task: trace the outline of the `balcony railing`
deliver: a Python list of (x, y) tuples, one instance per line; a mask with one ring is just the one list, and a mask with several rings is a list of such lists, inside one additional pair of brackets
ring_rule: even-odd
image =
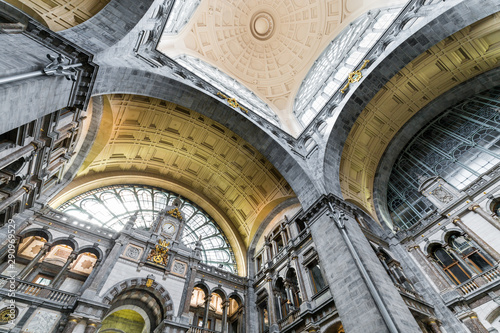
[(291, 312), (285, 317), (284, 318), (279, 320), (278, 323), (280, 330), (292, 323), (298, 318), (300, 313), (300, 310), (301, 309), (297, 308)]
[(220, 331), (216, 331), (204, 328), (203, 328), (196, 326), (190, 325), (190, 327), (187, 333), (220, 333)]
[(500, 271), (497, 265), (489, 270), (475, 276), (470, 279), (461, 285), (457, 286), (457, 288), (464, 295), (471, 293), (490, 283), (499, 279), (500, 277)]
[(396, 288), (403, 294), (408, 295), (418, 300), (423, 300), (422, 296), (416, 292), (415, 292), (404, 287), (398, 284), (395, 284)]
[(39, 297), (58, 304), (69, 304), (74, 302), (78, 296), (78, 295), (55, 289), (45, 286), (16, 279), (14, 284), (12, 284), (15, 288), (11, 289), (11, 281), (8, 276), (0, 275), (0, 288), (8, 290), (9, 292), (13, 291), (17, 294), (28, 295), (28, 296)]

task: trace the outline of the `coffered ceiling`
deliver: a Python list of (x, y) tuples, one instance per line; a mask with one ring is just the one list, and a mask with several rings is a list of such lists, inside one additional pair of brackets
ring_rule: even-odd
[[(201, 206), (218, 222), (236, 251), (241, 246), (235, 246), (239, 237), (247, 247), (256, 229), (257, 218), (259, 214), (266, 214), (281, 202), (295, 196), (291, 188), (276, 169), (262, 155), (236, 134), (221, 125), (198, 113), (161, 100), (135, 95), (114, 95), (106, 96), (108, 102), (96, 142), (71, 186), (85, 185), (80, 191), (88, 190), (89, 181), (95, 187), (104, 186), (105, 177), (119, 175), (120, 180), (110, 180), (109, 183), (123, 183), (131, 180), (158, 186), (175, 186), (169, 190), (176, 191)], [(67, 199), (67, 195), (61, 194), (51, 205), (56, 206), (62, 200)], [(79, 194), (73, 190), (71, 196)]]
[(406, 1), (331, 0), (326, 1), (312, 0), (252, 0), (238, 1), (208, 0), (202, 1), (187, 25), (177, 35), (165, 34), (158, 45), (158, 50), (173, 58), (182, 55), (195, 57), (217, 68), (248, 88), (274, 111), (281, 122), (283, 128), (291, 133), (299, 133), (302, 127), (292, 113), (295, 96), (303, 80), (314, 62), (329, 43), (351, 22), (370, 9), (398, 5)]
[(341, 188), (344, 198), (355, 202), (376, 217), (373, 199), (373, 187), (374, 177), (381, 158), (387, 146), (393, 137), (409, 119), (432, 100), (462, 82), (496, 67), (500, 64), (500, 15), (496, 13), (456, 33), (435, 45), (415, 59), (391, 79), (375, 96), (361, 113), (351, 130), (343, 150), (340, 171)]
[(7, 0), (5, 1), (20, 9), (47, 26), (54, 31), (59, 31), (73, 27), (87, 20), (99, 12), (110, 0), (45, 0), (41, 1), (33, 0)]

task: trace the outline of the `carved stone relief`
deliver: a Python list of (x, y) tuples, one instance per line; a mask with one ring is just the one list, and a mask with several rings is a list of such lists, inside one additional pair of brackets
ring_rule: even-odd
[(185, 276), (187, 269), (187, 265), (186, 263), (175, 260), (173, 266), (172, 270), (172, 274), (174, 274), (180, 276)]
[(139, 261), (143, 251), (143, 248), (130, 244), (129, 244), (126, 249), (123, 256), (128, 259), (130, 259), (134, 261)]

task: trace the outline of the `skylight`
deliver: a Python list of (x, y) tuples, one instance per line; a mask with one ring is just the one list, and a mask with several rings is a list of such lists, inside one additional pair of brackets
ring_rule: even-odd
[(182, 29), (188, 22), (201, 2), (201, 0), (176, 0), (174, 4), (165, 26), (163, 33), (171, 35), (179, 33)]
[(211, 65), (197, 58), (186, 55), (182, 55), (174, 59), (180, 64), (217, 88), (229, 98), (235, 98), (243, 107), (248, 108), (276, 126), (281, 127), (277, 117), (267, 104), (258, 97), (249, 89), (223, 72)]
[(330, 44), (319, 57), (303, 81), (295, 98), (294, 107), (294, 113), (297, 117), (302, 125), (306, 127), (326, 104), (331, 97), (338, 91), (350, 72), (354, 70), (367, 54), (370, 49), (394, 20), (399, 12), (400, 8), (392, 8), (383, 10), (368, 12), (353, 22), (338, 35)]
[(196, 242), (201, 237), (203, 263), (220, 267), (232, 273), (237, 273), (236, 264), (233, 252), (225, 236), (214, 220), (198, 206), (186, 199), (181, 198), (178, 194), (157, 188), (139, 185), (121, 185), (119, 186), (107, 186), (86, 192), (69, 200), (60, 206), (58, 210), (78, 218), (115, 231), (121, 230), (130, 217), (138, 212), (137, 219), (135, 223), (136, 228), (148, 230), (157, 217), (158, 213), (168, 205), (173, 205), (174, 198), (179, 198), (182, 202), (180, 209), (184, 216), (184, 220), (186, 224), (182, 238), (182, 242), (193, 250)]

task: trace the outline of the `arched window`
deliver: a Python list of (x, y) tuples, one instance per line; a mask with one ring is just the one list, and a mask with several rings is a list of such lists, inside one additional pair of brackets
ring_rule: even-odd
[(295, 308), (298, 308), (302, 302), (302, 299), (299, 287), (298, 282), (297, 276), (295, 270), (291, 267), (287, 274), (286, 282), (288, 285), (290, 295), (292, 304)]
[(279, 309), (277, 309), (280, 314), (281, 318), (282, 319), (286, 317), (289, 312), (289, 303), (288, 296), (286, 292), (285, 285), (283, 280), (281, 277), (277, 279), (276, 286), (276, 296), (277, 300), (276, 304)]
[(496, 201), (493, 207), (493, 212), (496, 216), (500, 218), (500, 200)]
[(181, 210), (185, 218), (186, 224), (182, 239), (183, 243), (194, 249), (196, 242), (201, 238), (203, 263), (218, 267), (235, 274), (237, 269), (233, 251), (225, 235), (212, 218), (203, 210), (195, 204), (175, 193), (159, 188), (141, 185), (116, 185), (103, 187), (86, 192), (71, 199), (59, 206), (58, 210), (80, 219), (88, 221), (102, 227), (118, 231), (122, 229), (127, 220), (137, 212), (138, 214), (135, 226), (141, 229), (148, 230), (160, 211), (168, 205), (173, 205), (174, 199), (179, 198), (181, 202)]
[(269, 322), (270, 324), (269, 317), (268, 302), (268, 298), (266, 293), (265, 293), (261, 295), (260, 296), (257, 302), (257, 305), (259, 313), (259, 328), (260, 328), (259, 332), (261, 333), (265, 333), (269, 331)]
[(492, 265), (488, 259), (484, 256), (479, 249), (472, 245), (470, 241), (463, 236), (458, 234), (454, 234), (450, 236), (449, 242), (451, 247), (455, 250), (457, 254), (461, 256), (464, 260), (476, 273), (480, 273), (484, 271), (489, 269)]
[(446, 274), (454, 283), (458, 285), (465, 282), (471, 277), (469, 273), (466, 268), (462, 266), (460, 262), (450, 254), (447, 250), (442, 247), (439, 247), (434, 250), (432, 254), (433, 256)]
[(395, 225), (403, 229), (409, 228), (436, 208), (433, 203), (422, 194), (419, 189), (421, 184), (426, 180), (433, 177), (439, 177), (459, 191), (468, 186), (486, 172), (500, 163), (500, 88), (498, 87), (472, 97), (459, 104), (448, 109), (423, 127), (404, 148), (393, 165), (387, 188), (387, 208)]

